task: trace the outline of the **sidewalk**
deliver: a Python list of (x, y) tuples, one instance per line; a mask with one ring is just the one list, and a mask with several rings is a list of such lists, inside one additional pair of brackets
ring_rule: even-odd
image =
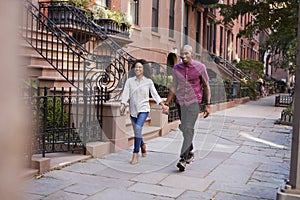
[(209, 118), (197, 120), (196, 132), (194, 140), (195, 154), (195, 161), (187, 167), (186, 171), (180, 173), (176, 166), (178, 160), (182, 139), (180, 130), (174, 130), (164, 137), (155, 138), (147, 142), (148, 153), (146, 158), (140, 157), (139, 164), (133, 166), (129, 164), (132, 154), (132, 148), (116, 153), (108, 155), (100, 159), (95, 158), (80, 162), (64, 168), (46, 173), (39, 179), (31, 179), (26, 181), (25, 194), (25, 200), (45, 199), (66, 200), (86, 199), (91, 200), (110, 199), (115, 200), (156, 199), (183, 199), (208, 200), (212, 198), (216, 200), (250, 200), (275, 199), (278, 187), (288, 178), (292, 127), (273, 124), (280, 117), (280, 113), (283, 108), (274, 107), (275, 95), (256, 100), (239, 106), (214, 113)]

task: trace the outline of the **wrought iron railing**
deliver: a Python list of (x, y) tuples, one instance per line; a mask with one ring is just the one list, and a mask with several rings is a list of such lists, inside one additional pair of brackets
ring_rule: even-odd
[[(121, 49), (119, 45), (108, 37), (101, 29), (88, 19), (74, 7), (69, 8), (73, 11), (72, 15), (78, 19), (77, 26), (81, 25), (81, 32), (76, 31), (70, 32), (58, 26), (44, 14), (48, 12), (45, 8), (42, 12), (27, 0), (24, 0), (24, 12), (20, 12), (22, 21), (20, 25), (20, 34), (42, 57), (73, 86), (67, 90), (62, 88), (58, 89), (54, 88), (39, 88), (33, 93), (25, 93), (31, 95), (25, 97), (32, 107), (33, 113), (35, 117), (35, 126), (33, 135), (38, 137), (34, 139), (36, 151), (43, 153), (43, 157), (47, 152), (75, 151), (80, 150), (86, 152), (86, 143), (92, 141), (98, 141), (103, 139), (102, 134), (102, 111), (103, 103), (108, 100), (113, 98), (117, 98), (121, 91), (114, 92), (117, 88), (121, 88), (124, 81), (123, 77), (128, 66), (134, 58)], [(60, 107), (59, 112), (56, 109)]]
[[(87, 16), (87, 11), (74, 6), (67, 1), (44, 1), (39, 3), (42, 12), (46, 15), (56, 24), (66, 29), (76, 29), (84, 31), (82, 24), (81, 17), (79, 17), (75, 13), (79, 12), (86, 16)], [(93, 20), (98, 27), (106, 34), (117, 35), (129, 39), (129, 29), (130, 29), (128, 25), (124, 23), (119, 23), (113, 19), (107, 18), (100, 18), (96, 20)]]
[[(76, 6), (68, 4), (59, 4), (51, 2), (43, 2), (39, 4), (41, 13), (47, 13), (51, 16), (51, 9), (59, 9), (61, 18), (68, 19), (67, 23), (59, 25), (60, 28), (66, 32), (70, 32), (74, 40), (81, 44), (89, 52), (93, 52), (88, 54), (89, 59), (85, 64), (86, 69), (84, 74), (86, 87), (92, 88), (96, 86), (105, 88), (110, 94), (110, 98), (117, 99), (119, 96), (124, 83), (125, 79), (122, 79), (129, 65), (135, 58), (122, 49), (121, 46), (112, 39), (103, 31), (103, 27), (99, 26), (93, 21), (87, 18), (83, 10), (76, 7)], [(120, 91), (115, 89), (120, 88)], [(96, 63), (91, 61), (97, 61)]]
[(216, 56), (215, 54), (211, 53), (210, 54), (211, 57), (217, 65), (222, 67), (224, 68), (230, 72), (231, 72), (232, 78), (238, 78), (240, 80), (244, 79), (245, 80), (250, 80), (250, 76), (241, 71), (241, 70), (233, 65), (227, 60), (220, 56)]
[(100, 18), (102, 19), (94, 20), (96, 24), (100, 26), (104, 33), (114, 35), (121, 36), (125, 38), (129, 38), (129, 30), (128, 26), (124, 23), (120, 24), (115, 21), (115, 20), (107, 18)]
[(111, 39), (102, 31), (100, 27), (86, 17), (82, 11), (74, 6), (70, 5), (61, 5), (63, 10), (60, 18), (71, 21), (65, 26), (58, 26), (44, 14), (50, 14), (49, 7), (53, 5), (45, 3), (40, 3), (40, 9), (37, 8), (27, 0), (25, 2), (26, 13), (22, 17), (22, 24), (23, 28), (21, 33), (28, 43), (64, 77), (74, 87), (83, 91), (86, 87), (90, 89), (97, 87), (102, 88), (109, 93), (109, 98), (117, 98), (121, 92), (116, 92), (116, 88), (122, 88), (124, 81), (123, 77), (130, 63), (135, 59), (121, 48), (116, 42)]
[[(211, 103), (214, 104), (225, 102), (232, 100), (235, 98), (240, 98), (248, 96), (248, 87), (243, 86), (243, 84), (239, 82), (229, 82), (229, 83), (221, 81), (222, 82), (211, 82), (209, 83), (211, 92)], [(159, 94), (162, 98), (167, 98), (169, 91), (170, 85), (171, 87), (172, 78), (169, 71), (169, 73), (160, 73), (160, 75), (153, 75), (153, 77), (152, 78)], [(173, 99), (169, 106), (170, 106), (170, 112), (168, 116), (168, 121), (171, 122), (175, 121), (175, 120), (179, 119), (178, 109), (178, 105), (176, 105), (176, 103), (175, 99)], [(205, 106), (205, 98), (204, 101), (201, 106)]]
[(103, 141), (104, 137), (102, 133), (102, 116), (103, 112), (102, 105), (105, 100), (105, 91), (97, 90), (90, 90), (80, 94), (72, 92), (72, 88), (42, 88), (29, 86), (22, 89), (23, 94), (22, 94), (27, 106), (30, 106), (32, 116), (31, 117), (33, 128), (32, 141), (30, 141), (30, 147), (33, 154), (41, 152), (44, 158), (46, 153), (61, 152), (74, 152), (78, 151), (86, 153), (86, 143), (96, 141)]

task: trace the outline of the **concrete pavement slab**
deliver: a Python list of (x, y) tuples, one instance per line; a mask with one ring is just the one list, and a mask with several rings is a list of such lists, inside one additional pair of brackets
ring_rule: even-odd
[(98, 162), (99, 163), (91, 163), (87, 164), (87, 163), (82, 162), (80, 163), (75, 164), (77, 165), (72, 165), (66, 168), (64, 168), (64, 170), (72, 172), (76, 172), (80, 174), (98, 175), (101, 175), (103, 170), (107, 168), (107, 166), (103, 165), (102, 164)]
[(153, 184), (157, 184), (168, 176), (170, 175), (168, 173), (164, 173), (154, 172), (152, 173), (146, 173), (140, 174), (131, 179), (133, 181), (137, 182)]
[(203, 191), (209, 187), (213, 182), (213, 180), (210, 180), (205, 178), (201, 178), (194, 176), (195, 177), (187, 176), (186, 175), (182, 173), (180, 174), (174, 174), (170, 175), (164, 179), (160, 182), (160, 185), (164, 186), (168, 186), (174, 188), (179, 188), (187, 190), (199, 191)]
[(132, 186), (128, 188), (128, 190), (138, 192), (150, 194), (156, 195), (169, 197), (174, 198), (176, 198), (182, 194), (185, 190), (185, 189), (180, 188), (176, 188), (164, 186), (158, 185), (149, 184), (141, 183), (137, 183)]
[(25, 192), (27, 193), (39, 195), (44, 196), (46, 196), (61, 190), (63, 188), (65, 188), (74, 184), (75, 184), (75, 182), (67, 180), (62, 180), (54, 179), (50, 177), (46, 177), (36, 180), (32, 179), (32, 180), (26, 182), (27, 186), (26, 184)]
[(187, 190), (188, 191), (186, 191), (175, 200), (201, 200), (199, 199), (204, 200), (209, 200), (215, 196), (216, 194), (216, 192), (214, 191), (208, 191), (208, 190), (204, 192), (200, 192)]
[(68, 199), (77, 200), (82, 200), (87, 198), (89, 196), (73, 193), (72, 193), (64, 191), (59, 191), (57, 192), (56, 192), (44, 198), (46, 200), (64, 200)]
[(244, 195), (228, 193), (222, 192), (218, 192), (216, 196), (215, 195), (215, 199), (228, 200), (258, 200), (258, 198), (248, 196)]
[(34, 194), (26, 193), (24, 194), (23, 195), (22, 199), (27, 200), (39, 200), (44, 198), (47, 196)]
[[(221, 184), (220, 182), (215, 185), (215, 189), (212, 190), (216, 190), (219, 192), (230, 194), (233, 196), (240, 196), (245, 198), (247, 197), (251, 198), (255, 198), (258, 200), (274, 200), (276, 196), (276, 188), (268, 187), (264, 186), (250, 185), (249, 184), (245, 185), (230, 183), (225, 183)], [(218, 197), (218, 195), (216, 195), (215, 199), (219, 200), (217, 199), (223, 200), (223, 199)]]
[(83, 182), (78, 182), (80, 183), (77, 183), (64, 189), (63, 191), (70, 193), (77, 194), (79, 194), (86, 197), (89, 196), (93, 195), (106, 189), (106, 186), (99, 184), (93, 184), (89, 183), (87, 184)]
[(123, 179), (105, 177), (105, 174), (102, 176), (91, 175), (78, 173), (76, 172), (69, 172), (67, 168), (63, 169), (65, 170), (56, 170), (50, 173), (48, 173), (41, 179), (49, 178), (47, 179), (52, 179), (63, 182), (68, 181), (72, 182), (72, 186), (73, 185), (77, 183), (94, 184), (95, 184), (99, 186), (111, 187), (120, 188), (125, 188), (133, 184), (134, 183), (128, 180), (121, 180)]
[(111, 188), (109, 188), (99, 193), (88, 198), (85, 200), (112, 200), (114, 199), (119, 200), (117, 199), (124, 200), (142, 200), (140, 199), (146, 200), (144, 199), (150, 200), (155, 198), (155, 196), (153, 195), (142, 193), (137, 192), (133, 191), (123, 190)]

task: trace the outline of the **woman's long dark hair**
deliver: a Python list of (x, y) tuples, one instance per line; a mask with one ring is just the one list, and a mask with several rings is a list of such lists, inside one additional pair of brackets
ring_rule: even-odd
[(131, 77), (135, 76), (134, 70), (135, 66), (137, 63), (141, 63), (143, 66), (143, 72), (144, 70), (143, 75), (147, 78), (151, 78), (151, 72), (150, 67), (147, 61), (143, 59), (139, 59), (137, 60), (133, 63), (129, 72), (129, 77)]

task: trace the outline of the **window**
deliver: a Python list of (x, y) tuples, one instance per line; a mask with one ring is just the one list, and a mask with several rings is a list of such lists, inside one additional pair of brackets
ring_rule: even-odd
[(201, 25), (201, 14), (202, 13), (198, 12), (196, 14), (196, 53), (200, 53), (200, 41)]
[(213, 36), (212, 34), (213, 39), (212, 37), (213, 41), (212, 39), (213, 50), (212, 50), (215, 55), (216, 51), (216, 47), (217, 49), (216, 44), (217, 30), (217, 25), (214, 23), (212, 23), (213, 29)]
[(244, 57), (243, 54), (244, 56), (243, 44), (244, 46), (243, 41), (241, 38), (240, 43), (240, 59), (244, 59)]
[(134, 24), (138, 25), (139, 23), (139, 0), (130, 0), (130, 10), (131, 22)]
[(223, 27), (220, 27), (220, 46), (219, 53), (222, 58), (223, 56)]
[(239, 40), (237, 36), (236, 37), (236, 48), (235, 46), (236, 50), (236, 55), (238, 55), (238, 48)]
[(238, 16), (240, 17), (240, 25), (242, 28), (243, 24), (243, 15)]
[(157, 32), (158, 32), (158, 22), (159, 6), (159, 0), (153, 0), (152, 3), (152, 31)]
[(170, 0), (170, 6), (169, 21), (169, 37), (172, 37), (173, 39), (174, 35), (174, 17), (175, 11), (174, 13), (175, 5), (175, 0)]
[(96, 0), (96, 4), (101, 7), (110, 8), (110, 0)]
[(185, 11), (184, 15), (185, 13), (184, 20), (185, 18), (184, 23), (184, 35), (185, 35), (184, 39), (184, 43), (187, 44), (188, 44), (188, 29), (189, 23), (188, 25), (189, 19), (188, 21), (189, 11), (189, 5), (187, 4), (185, 4)]

